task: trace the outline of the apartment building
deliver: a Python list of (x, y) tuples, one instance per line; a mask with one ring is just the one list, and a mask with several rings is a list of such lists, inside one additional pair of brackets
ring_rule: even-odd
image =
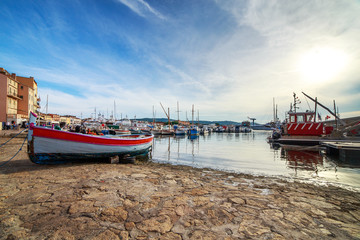
[(18, 76), (14, 73), (10, 73), (6, 70), (4, 68), (0, 68), (0, 123), (20, 124), (25, 121), (28, 121), (30, 111), (38, 113), (40, 98), (38, 99), (37, 84), (33, 77), (24, 77)]
[(16, 79), (16, 74), (11, 74), (4, 69), (5, 68), (0, 68), (0, 122), (3, 123), (10, 123), (10, 124), (14, 123), (18, 124), (21, 123), (21, 117), (18, 113), (17, 108), (18, 110), (18, 101), (21, 99), (18, 93), (18, 86), (19, 82)]
[(21, 99), (18, 103), (18, 114), (20, 114), (23, 119), (28, 119), (30, 112), (30, 111), (35, 113), (38, 114), (38, 110), (40, 107), (40, 99), (38, 96), (37, 83), (34, 79), (33, 77), (25, 77), (17, 76), (16, 78), (19, 83), (18, 86), (18, 92), (19, 96)]

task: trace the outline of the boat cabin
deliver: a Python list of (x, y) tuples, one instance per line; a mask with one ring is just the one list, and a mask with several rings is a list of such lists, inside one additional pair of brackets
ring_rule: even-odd
[(289, 112), (289, 121), (286, 125), (286, 130), (285, 130), (288, 135), (294, 135), (315, 136), (320, 136), (324, 134), (324, 126), (322, 122), (315, 122), (315, 112), (311, 111), (306, 111), (308, 112)]
[(315, 112), (311, 111), (306, 111), (308, 112), (289, 112), (289, 122), (292, 123), (304, 123), (315, 122)]

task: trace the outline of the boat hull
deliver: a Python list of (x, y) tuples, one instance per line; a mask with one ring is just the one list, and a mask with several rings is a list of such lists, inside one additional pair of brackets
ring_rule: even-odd
[(98, 136), (86, 135), (37, 127), (33, 127), (31, 136), (28, 143), (28, 154), (31, 161), (40, 164), (56, 164), (71, 161), (82, 161), (88, 159), (96, 159), (107, 158), (117, 156), (121, 157), (128, 156), (134, 156), (147, 153), (152, 145), (153, 135), (131, 136)]

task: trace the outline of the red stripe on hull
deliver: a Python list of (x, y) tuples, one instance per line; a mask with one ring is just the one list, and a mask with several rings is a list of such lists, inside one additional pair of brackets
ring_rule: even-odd
[(55, 139), (85, 143), (93, 144), (108, 145), (129, 146), (133, 145), (137, 145), (151, 142), (154, 136), (150, 135), (140, 139), (135, 137), (140, 136), (138, 135), (134, 136), (134, 139), (128, 138), (130, 139), (119, 139), (100, 137), (68, 132), (50, 129), (38, 127), (34, 127), (33, 132), (33, 136)]

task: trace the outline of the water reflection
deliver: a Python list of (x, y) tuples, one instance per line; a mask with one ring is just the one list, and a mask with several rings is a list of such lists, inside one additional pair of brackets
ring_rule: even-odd
[(213, 133), (208, 135), (191, 137), (184, 136), (168, 137), (156, 137), (154, 141), (152, 155), (153, 161), (181, 165), (186, 165), (195, 167), (210, 168), (221, 170), (252, 174), (296, 178), (325, 183), (324, 182), (349, 185), (360, 189), (360, 169), (352, 167), (350, 168), (343, 165), (339, 165), (334, 159), (330, 159), (318, 148), (270, 145), (266, 141), (269, 132), (254, 132), (250, 133)]
[(282, 147), (281, 150), (281, 159), (284, 159), (286, 162), (288, 167), (293, 169), (297, 172), (298, 169), (303, 170), (310, 171), (314, 171), (317, 175), (318, 171), (318, 167), (319, 168), (323, 167), (323, 156), (320, 155), (319, 150), (320, 149), (306, 150), (302, 150), (290, 146), (286, 147)]

